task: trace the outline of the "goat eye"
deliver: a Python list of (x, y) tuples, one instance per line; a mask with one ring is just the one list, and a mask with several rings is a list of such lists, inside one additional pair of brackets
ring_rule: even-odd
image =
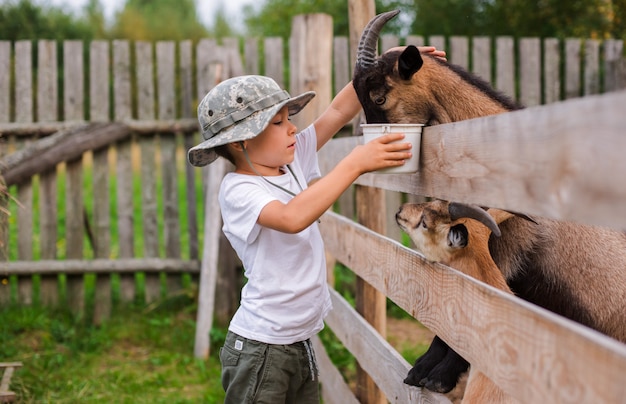
[(376, 98), (374, 102), (375, 102), (376, 105), (383, 105), (386, 101), (386, 97), (380, 97)]

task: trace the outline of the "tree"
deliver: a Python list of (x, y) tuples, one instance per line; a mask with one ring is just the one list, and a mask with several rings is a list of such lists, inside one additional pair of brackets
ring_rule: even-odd
[(147, 40), (151, 41), (162, 40), (182, 40), (186, 39), (197, 40), (207, 35), (207, 30), (199, 21), (194, 1), (190, 0), (128, 0), (123, 9), (116, 16), (116, 20), (112, 32), (113, 36), (133, 40)]
[[(325, 13), (333, 16), (333, 34), (347, 36), (349, 32), (348, 5), (348, 0), (266, 0), (257, 12), (252, 6), (245, 6), (243, 12), (248, 35), (255, 36), (276, 36), (287, 38), (291, 35), (291, 22), (294, 16), (301, 14), (316, 13)], [(409, 14), (411, 4), (401, 0), (384, 1), (377, 0), (376, 12), (382, 12), (400, 8)], [(394, 19), (387, 24), (385, 28), (387, 32), (399, 33), (404, 25), (401, 19)]]
[(41, 6), (30, 0), (21, 0), (17, 2), (8, 2), (0, 6), (0, 39), (14, 41), (24, 39), (50, 39), (54, 40), (73, 39), (79, 39), (90, 40), (98, 36), (98, 30), (93, 26), (86, 19), (69, 14), (59, 7), (47, 6)]

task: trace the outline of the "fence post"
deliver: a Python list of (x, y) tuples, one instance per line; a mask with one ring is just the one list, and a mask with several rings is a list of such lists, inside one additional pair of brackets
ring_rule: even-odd
[[(385, 203), (385, 195), (383, 189), (366, 187), (356, 185), (356, 208), (358, 221), (371, 229), (385, 235), (384, 221)], [(357, 277), (356, 292), (356, 304), (358, 312), (384, 337), (386, 333), (386, 296), (378, 291), (359, 277)], [(350, 28), (350, 45), (352, 62), (354, 66), (359, 39), (363, 30), (367, 24), (376, 14), (374, 0), (349, 0), (348, 4)], [(357, 363), (357, 388), (356, 395), (360, 402), (372, 404), (388, 402), (382, 392), (362, 368)]]

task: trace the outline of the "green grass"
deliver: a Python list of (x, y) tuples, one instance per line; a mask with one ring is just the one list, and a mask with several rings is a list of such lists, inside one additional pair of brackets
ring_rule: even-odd
[(37, 307), (23, 307), (11, 306), (0, 309), (0, 345), (2, 349), (0, 361), (22, 361), (24, 366), (14, 372), (10, 389), (16, 392), (21, 403), (218, 403), (223, 402), (223, 391), (221, 387), (218, 351), (223, 342), (224, 330), (216, 329), (212, 331), (211, 357), (207, 360), (199, 360), (192, 355), (195, 336), (195, 310), (193, 299), (185, 294), (164, 301), (151, 311), (128, 307), (119, 309), (105, 325), (96, 327), (66, 311)]

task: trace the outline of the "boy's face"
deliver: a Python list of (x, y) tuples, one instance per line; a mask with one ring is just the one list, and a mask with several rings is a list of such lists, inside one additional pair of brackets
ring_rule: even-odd
[[(256, 137), (245, 142), (247, 151), (250, 159), (258, 170), (263, 174), (276, 174), (268, 170), (276, 170), (280, 167), (293, 161), (296, 147), (295, 136), (297, 129), (295, 125), (289, 120), (288, 108), (284, 107), (274, 116), (265, 130)], [(268, 171), (264, 172), (266, 168)]]

